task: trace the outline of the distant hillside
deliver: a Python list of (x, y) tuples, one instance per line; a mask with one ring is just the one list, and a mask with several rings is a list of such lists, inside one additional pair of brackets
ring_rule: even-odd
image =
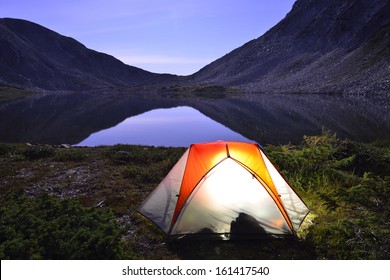
[(0, 83), (15, 85), (31, 88), (37, 88), (55, 90), (74, 90), (98, 88), (106, 88), (111, 86), (136, 85), (147, 83), (159, 83), (169, 81), (176, 77), (172, 75), (164, 75), (151, 73), (138, 68), (126, 65), (114, 57), (87, 48), (82, 44), (71, 38), (63, 36), (42, 26), (28, 21), (18, 19), (2, 18), (0, 22)]
[(284, 19), (262, 36), (247, 43), (208, 65), (193, 75), (180, 78), (174, 75), (155, 74), (138, 68), (126, 65), (112, 56), (91, 50), (75, 40), (28, 21), (8, 18), (0, 19), (0, 83), (28, 88), (37, 88), (53, 90), (74, 90), (93, 89), (145, 84), (175, 83), (181, 81), (191, 84), (199, 84), (229, 86), (240, 86), (248, 91), (308, 93), (390, 93), (390, 0), (297, 0), (292, 9)]
[(292, 9), (283, 20), (258, 39), (249, 42), (210, 64), (191, 76), (191, 82), (224, 85), (240, 85), (249, 90), (267, 92), (303, 92), (386, 93), (390, 92), (390, 0), (297, 0)]

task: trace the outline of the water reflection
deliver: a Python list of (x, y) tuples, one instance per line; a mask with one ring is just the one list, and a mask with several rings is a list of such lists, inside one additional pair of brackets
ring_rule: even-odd
[(114, 127), (94, 133), (77, 145), (84, 146), (111, 145), (120, 143), (125, 144), (137, 144), (159, 146), (178, 146), (187, 147), (193, 143), (208, 142), (219, 140), (250, 141), (250, 140), (202, 114), (193, 108), (186, 106), (164, 109), (155, 109), (133, 117), (128, 118)]
[[(158, 145), (174, 146), (203, 141), (203, 136), (210, 133), (207, 139), (240, 140), (240, 135), (262, 144), (280, 144), (301, 142), (303, 135), (312, 135), (321, 133), (322, 129), (327, 129), (337, 133), (337, 136), (364, 141), (370, 141), (378, 139), (390, 139), (390, 99), (386, 96), (349, 96), (280, 94), (276, 95), (261, 94), (255, 95), (242, 95), (216, 99), (175, 98), (161, 97), (156, 94), (151, 98), (147, 93), (131, 97), (125, 94), (118, 95), (97, 93), (87, 94), (75, 93), (38, 96), (0, 104), (0, 142), (60, 144), (64, 143), (86, 145), (111, 144), (118, 142), (156, 145), (159, 139)], [(123, 137), (120, 140), (105, 142), (114, 137), (113, 130), (106, 130), (113, 127), (117, 130), (115, 137)], [(179, 107), (173, 116), (169, 116), (172, 112), (159, 109)], [(224, 131), (234, 131), (239, 134), (225, 134), (219, 130), (225, 126)], [(140, 131), (146, 127), (151, 127), (149, 134)], [(177, 122), (170, 128), (165, 127), (168, 122)], [(159, 115), (162, 111), (169, 115), (164, 118)], [(148, 120), (143, 118), (145, 112), (149, 112)], [(120, 136), (125, 131), (131, 131), (125, 136)], [(122, 125), (134, 125), (131, 129)], [(97, 137), (105, 140), (98, 142)], [(189, 106), (197, 110), (190, 111)], [(137, 116), (137, 118), (126, 120), (128, 118)], [(187, 117), (181, 110), (186, 111)]]
[[(390, 97), (383, 95), (361, 96), (351, 96), (316, 94), (254, 94), (239, 98), (226, 98), (218, 100), (211, 100), (205, 103), (197, 101), (196, 108), (213, 119), (246, 136), (262, 144), (276, 144), (301, 143), (303, 135), (316, 135), (321, 134), (323, 130), (328, 130), (334, 133), (339, 137), (362, 141), (372, 141), (380, 139), (390, 139)], [(214, 110), (217, 106), (220, 110)]]

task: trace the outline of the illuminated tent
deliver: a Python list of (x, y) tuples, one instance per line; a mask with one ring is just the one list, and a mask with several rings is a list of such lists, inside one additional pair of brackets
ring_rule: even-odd
[(301, 223), (309, 211), (305, 204), (279, 173), (257, 144), (252, 143), (218, 141), (209, 143), (195, 144), (191, 145), (164, 179), (143, 203), (138, 211), (155, 223), (171, 238), (180, 238), (189, 236), (221, 239), (252, 238), (267, 235), (295, 235)]

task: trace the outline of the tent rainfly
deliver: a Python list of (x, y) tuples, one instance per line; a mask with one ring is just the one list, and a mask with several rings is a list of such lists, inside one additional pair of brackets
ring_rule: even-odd
[(258, 144), (253, 143), (217, 141), (208, 143), (192, 144), (163, 180), (142, 204), (138, 211), (159, 226), (167, 235), (169, 239), (176, 239), (190, 236), (197, 238), (220, 239), (226, 240), (231, 239), (257, 238), (266, 235), (296, 235), (296, 232), (309, 210), (305, 204), (268, 159)]

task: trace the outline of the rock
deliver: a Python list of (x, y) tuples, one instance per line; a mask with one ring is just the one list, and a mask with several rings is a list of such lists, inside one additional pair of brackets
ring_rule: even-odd
[(386, 81), (390, 75), (389, 63), (390, 59), (390, 18), (387, 14), (390, 10), (390, 2), (386, 0), (375, 0), (371, 1), (361, 0), (320, 0), (316, 1), (306, 0), (298, 0), (286, 17), (262, 36), (247, 43), (208, 65), (196, 73), (192, 75), (192, 82), (235, 86), (240, 86), (249, 91), (284, 93), (321, 93), (336, 92), (341, 93), (348, 92), (357, 93), (361, 92), (390, 93), (390, 86)]

